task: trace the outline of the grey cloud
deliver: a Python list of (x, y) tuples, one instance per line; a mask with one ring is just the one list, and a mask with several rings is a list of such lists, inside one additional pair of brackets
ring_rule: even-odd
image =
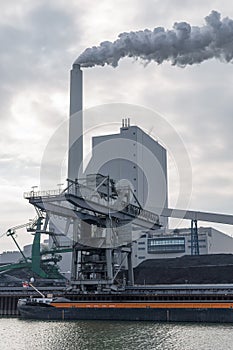
[[(0, 113), (1, 127), (0, 131), (1, 139), (6, 137), (9, 133), (7, 125), (14, 122), (11, 110), (15, 96), (25, 91), (35, 91), (35, 95), (40, 90), (47, 92), (48, 96), (57, 91), (64, 91), (64, 84), (67, 88), (68, 75), (68, 69), (64, 68), (73, 61), (69, 51), (72, 43), (74, 33), (78, 36), (79, 29), (75, 21), (75, 14), (57, 6), (55, 2), (49, 5), (45, 2), (35, 2), (36, 5), (24, 14), (21, 20), (21, 24), (12, 22), (11, 25), (7, 24), (0, 24), (0, 46), (1, 50), (0, 61), (0, 75), (1, 79), (0, 96)], [(54, 124), (61, 120), (61, 116), (54, 118), (54, 113), (52, 116), (48, 98), (46, 106), (46, 101), (42, 101), (44, 116), (40, 116), (42, 121), (45, 117)], [(10, 139), (14, 135), (8, 135)]]
[(64, 11), (52, 7), (49, 4), (45, 3), (38, 7), (29, 14), (26, 21), (30, 30), (30, 34), (29, 41), (32, 45), (32, 49), (36, 49), (37, 51), (44, 50), (48, 53), (52, 52), (58, 48), (64, 47), (65, 50), (68, 45), (72, 43), (73, 40), (72, 35), (74, 28), (74, 15), (68, 14)]
[[(46, 142), (46, 138), (41, 136), (37, 147), (30, 147), (31, 142), (36, 143), (38, 139), (29, 141), (28, 147), (18, 136), (17, 126), (20, 118), (22, 124), (24, 119), (23, 108), (20, 115), (15, 116), (12, 109), (15, 105), (15, 100), (18, 95), (26, 96), (29, 92), (33, 96), (40, 95), (41, 91), (49, 97), (42, 99), (43, 95), (34, 101), (27, 100), (32, 104), (32, 119), (37, 120), (38, 132), (43, 136), (44, 131), (51, 129), (51, 132), (64, 117), (62, 113), (52, 109), (50, 94), (66, 92), (68, 101), (68, 86), (69, 68), (73, 59), (70, 49), (73, 44), (74, 37), (79, 37), (80, 29), (76, 21), (76, 14), (71, 11), (66, 11), (65, 7), (60, 6), (55, 2), (36, 1), (29, 9), (22, 14), (22, 18), (18, 21), (13, 21), (0, 22), (0, 77), (1, 81), (0, 92), (0, 147), (1, 151), (0, 162), (0, 175), (1, 183), (5, 183), (5, 189), (10, 192), (10, 186), (21, 186), (22, 192), (33, 184), (38, 183), (40, 176), (40, 161)], [(17, 201), (15, 197), (8, 194), (8, 201)], [(3, 205), (11, 211), (12, 205)], [(24, 201), (22, 205), (27, 206), (30, 212), (30, 207)], [(21, 192), (20, 201), (23, 201)], [(32, 134), (37, 131), (32, 130)], [(7, 221), (11, 221), (10, 216)]]
[[(74, 15), (67, 14), (63, 11), (44, 5), (42, 5), (29, 12), (24, 19), (24, 25), (20, 28), (12, 26), (2, 26), (0, 27), (1, 61), (1, 65), (2, 69), (1, 76), (3, 80), (7, 80), (16, 84), (35, 80), (40, 82), (43, 77), (45, 83), (45, 78), (47, 73), (47, 79), (51, 78), (52, 74), (61, 68), (61, 64), (63, 64), (72, 41), (72, 37), (74, 30)], [(76, 36), (78, 34), (76, 29)]]
[(40, 167), (40, 162), (26, 157), (20, 159), (15, 157), (12, 157), (12, 155), (8, 155), (5, 159), (1, 157), (0, 162), (0, 178), (7, 178), (8, 181), (13, 183), (16, 179), (15, 175), (18, 173), (22, 174), (17, 178), (17, 185), (21, 185), (25, 186), (27, 182), (30, 178), (35, 178), (38, 176)]

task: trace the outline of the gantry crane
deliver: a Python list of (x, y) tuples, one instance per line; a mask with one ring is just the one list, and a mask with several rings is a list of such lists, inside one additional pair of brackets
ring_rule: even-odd
[[(85, 290), (95, 288), (112, 288), (123, 263), (127, 259), (128, 267), (128, 283), (133, 285), (132, 248), (132, 244), (134, 232), (138, 230), (147, 229), (155, 230), (161, 227), (158, 214), (143, 209), (134, 194), (130, 187), (124, 186), (116, 188), (114, 181), (107, 176), (97, 174), (93, 174), (81, 179), (71, 180), (68, 179), (68, 187), (62, 192), (55, 191), (29, 192), (24, 195), (27, 200), (46, 214), (45, 222), (49, 222), (51, 215), (58, 215), (66, 220), (67, 224), (64, 234), (67, 234), (71, 226), (73, 230), (72, 281), (76, 288)], [(115, 264), (114, 261), (116, 255), (121, 257), (120, 264)], [(137, 204), (132, 204), (133, 200)]]

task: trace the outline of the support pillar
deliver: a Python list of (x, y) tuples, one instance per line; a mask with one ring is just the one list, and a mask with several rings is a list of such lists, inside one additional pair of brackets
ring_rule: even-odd
[(108, 249), (110, 248), (106, 249), (106, 258), (107, 274), (107, 280), (108, 280), (112, 282), (113, 278), (113, 268), (112, 264), (113, 266), (112, 257), (112, 249)]
[(132, 251), (130, 251), (127, 256), (128, 268), (128, 284), (130, 285), (134, 285), (134, 275), (133, 271), (132, 256)]

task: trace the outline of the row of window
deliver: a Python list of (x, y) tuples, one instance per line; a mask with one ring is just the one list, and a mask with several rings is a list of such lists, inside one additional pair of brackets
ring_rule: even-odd
[(185, 245), (169, 245), (167, 246), (154, 246), (148, 247), (148, 253), (176, 253), (185, 252)]
[(183, 238), (179, 238), (177, 239), (149, 239), (148, 242), (148, 247), (151, 246), (158, 246), (179, 245), (184, 245), (185, 243), (185, 239)]
[[(148, 239), (148, 253), (151, 254), (158, 253), (156, 254), (163, 253), (178, 253), (185, 252), (185, 238), (183, 237), (181, 238), (179, 237), (175, 238), (156, 238)], [(145, 247), (138, 247), (138, 251), (142, 251), (146, 249)], [(199, 243), (201, 242), (206, 243), (206, 239), (201, 239), (200, 238)], [(206, 245), (199, 245), (199, 248), (206, 248)], [(145, 242), (138, 242), (139, 245), (145, 245)], [(141, 257), (141, 256), (137, 258), (140, 259), (145, 259), (145, 257)], [(189, 245), (188, 248), (191, 248), (191, 245)], [(190, 243), (190, 240), (187, 241)]]

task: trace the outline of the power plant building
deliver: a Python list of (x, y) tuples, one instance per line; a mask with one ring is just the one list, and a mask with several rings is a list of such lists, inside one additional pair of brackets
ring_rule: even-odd
[[(132, 202), (134, 205), (138, 201), (143, 208), (154, 212), (158, 212), (158, 208), (168, 207), (167, 171), (167, 158), (166, 149), (157, 142), (140, 128), (138, 126), (130, 125), (129, 119), (124, 120), (119, 134), (106, 135), (102, 136), (97, 136), (92, 138), (92, 161), (98, 165), (101, 164), (100, 168), (94, 169), (99, 173), (103, 175), (108, 176), (117, 182), (128, 184), (132, 189), (136, 197)], [(161, 218), (161, 224), (165, 227), (167, 227), (168, 218)]]

